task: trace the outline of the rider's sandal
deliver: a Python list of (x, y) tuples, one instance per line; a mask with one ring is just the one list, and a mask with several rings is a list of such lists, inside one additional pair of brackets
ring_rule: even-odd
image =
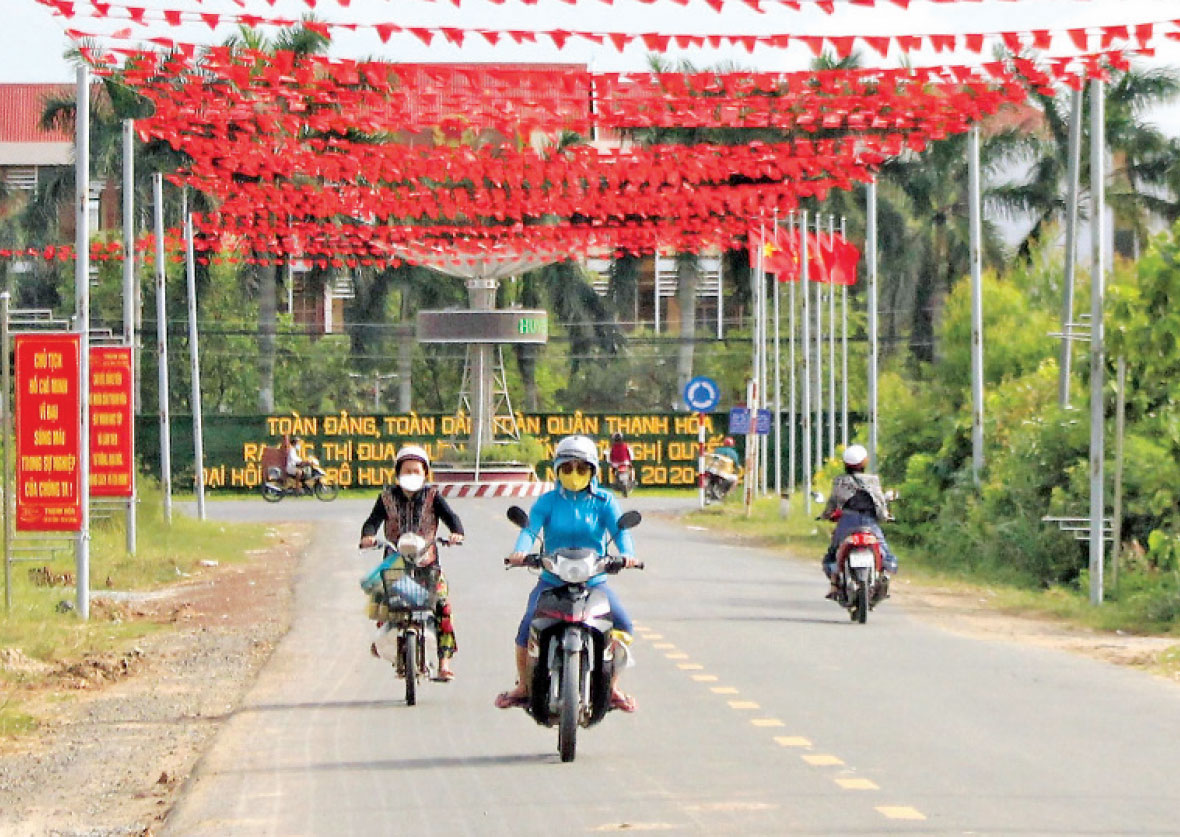
[(612, 694), (610, 702), (611, 708), (628, 713), (634, 713), (637, 709), (637, 705), (633, 697), (624, 693)]
[(527, 706), (529, 699), (527, 695), (515, 695), (510, 691), (505, 691), (496, 696), (495, 703), (496, 708), (504, 709)]
[(443, 682), (449, 682), (455, 678), (455, 672), (452, 670), (440, 670), (435, 678), (436, 681)]

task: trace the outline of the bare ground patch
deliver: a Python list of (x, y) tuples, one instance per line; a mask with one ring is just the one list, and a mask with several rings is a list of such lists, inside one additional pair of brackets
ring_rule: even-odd
[(96, 591), (91, 614), (93, 619), (149, 619), (171, 627), (139, 640), (133, 648), (49, 666), (10, 650), (0, 661), (10, 673), (24, 668), (35, 676), (36, 687), (17, 685), (28, 708), (43, 724), (34, 734), (0, 745), (0, 834), (105, 837), (109, 835), (150, 835), (171, 807), (180, 788), (224, 718), (231, 714), (289, 624), (293, 571), (309, 529), (289, 527), (273, 547), (250, 554), (246, 563), (205, 569), (199, 578), (161, 594), (108, 598)]

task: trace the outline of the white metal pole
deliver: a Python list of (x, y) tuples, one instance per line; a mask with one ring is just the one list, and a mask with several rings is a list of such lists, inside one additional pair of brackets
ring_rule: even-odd
[[(769, 315), (770, 303), (767, 290), (767, 271), (763, 257), (759, 280), (760, 308), (760, 330), (759, 349), (760, 353), (759, 408), (764, 409), (770, 404), (768, 343), (769, 337)], [(769, 481), (768, 473), (769, 465), (769, 434), (759, 434), (757, 438), (759, 446), (759, 456), (760, 490), (763, 497), (768, 493)]]
[(13, 489), (10, 474), (11, 448), (15, 440), (11, 415), (10, 388), (9, 311), (10, 293), (5, 290), (0, 293), (0, 410), (3, 424), (0, 430), (3, 434), (0, 485), (2, 490), (4, 522), (3, 526), (5, 600), (5, 612), (11, 612), (11, 569), (15, 506)]
[(1059, 365), (1059, 404), (1063, 409), (1069, 406), (1072, 357), (1072, 344), (1071, 335), (1074, 325), (1074, 300), (1077, 254), (1078, 204), (1080, 187), (1081, 150), (1084, 92), (1079, 88), (1071, 93), (1071, 118), (1069, 134), (1065, 257), (1063, 291), (1062, 324), (1062, 341)]
[(866, 219), (866, 269), (868, 280), (868, 336), (869, 340), (867, 394), (869, 468), (873, 471), (878, 470), (878, 443), (879, 439), (878, 406), (878, 372), (879, 356), (878, 333), (878, 268), (877, 215), (877, 184), (875, 179), (868, 183), (866, 191), (867, 202)]
[(90, 324), (89, 261), (90, 147), (90, 97), (88, 68), (82, 65), (77, 71), (76, 154), (76, 237), (75, 286), (77, 327), (79, 338), (79, 475), (81, 517), (76, 546), (76, 609), (83, 621), (89, 618), (90, 524), (90, 451), (89, 440), (90, 418), (90, 392), (89, 334)]
[[(835, 287), (831, 280), (831, 265), (828, 266), (828, 340), (828, 457), (833, 459), (836, 455), (836, 363), (835, 342), (836, 333), (835, 310)], [(835, 233), (835, 220), (834, 215), (829, 215), (828, 221), (829, 239), (829, 246), (834, 241)]]
[[(774, 352), (774, 454), (775, 496), (782, 498), (782, 435), (781, 430), (782, 408), (781, 377), (780, 312), (780, 288), (783, 276), (776, 273), (773, 294), (773, 307), (774, 325), (773, 330)], [(779, 231), (777, 209), (774, 218), (774, 240), (777, 247), (779, 240)]]
[(706, 416), (705, 412), (698, 412), (698, 476), (697, 474), (699, 508), (703, 509), (705, 506), (705, 442), (706, 434), (705, 430)]
[(1107, 264), (1106, 246), (1105, 155), (1105, 117), (1104, 84), (1101, 79), (1093, 79), (1090, 86), (1091, 100), (1091, 149), (1092, 239), (1090, 391), (1091, 423), (1090, 452), (1090, 528), (1089, 559), (1091, 604), (1100, 605), (1104, 596), (1104, 545), (1105, 541), (1104, 428), (1104, 301)]
[(977, 486), (981, 483), (984, 464), (983, 429), (983, 349), (981, 184), (980, 169), (980, 130), (977, 126), (970, 129), (968, 136), (968, 158), (971, 294), (971, 357), (973, 406), (972, 459), (972, 472), (974, 481)]
[(159, 391), (158, 395), (160, 435), (161, 481), (164, 520), (167, 525), (171, 525), (172, 509), (171, 484), (169, 391), (166, 306), (166, 263), (164, 237), (163, 192), (162, 174), (156, 173), (153, 177), (155, 235), (157, 338), (157, 352)]
[(802, 378), (801, 408), (802, 420), (802, 456), (803, 464), (806, 514), (810, 518), (812, 510), (813, 473), (811, 449), (812, 412), (811, 379), (810, 324), (809, 302), (810, 298), (807, 230), (808, 222), (808, 210), (802, 210), (799, 231), (800, 240), (801, 278), (803, 307), (801, 319), (802, 325), (802, 350), (804, 367)]
[(197, 310), (193, 223), (191, 213), (186, 212), (184, 225), (186, 254), (186, 272), (189, 346), (191, 374), (191, 406), (194, 446), (194, 469), (197, 519), (206, 520), (203, 445), (203, 424)]
[[(797, 463), (796, 459), (798, 414), (797, 405), (796, 312), (796, 286), (799, 281), (799, 274), (796, 269), (789, 282), (788, 363), (789, 415), (788, 452), (788, 491), (793, 495), (796, 488), (796, 475)], [(788, 235), (793, 244), (796, 233), (795, 214), (791, 213)], [(793, 250), (797, 254), (799, 249), (793, 245)]]
[[(816, 277), (815, 286), (816, 305), (815, 318), (816, 330), (814, 348), (815, 356), (814, 377), (815, 447), (815, 469), (817, 473), (822, 469), (824, 461), (823, 449), (824, 429), (823, 406), (824, 402), (823, 383), (823, 284), (822, 277)], [(822, 220), (818, 211), (815, 218), (815, 245), (819, 248), (822, 232)]]
[[(842, 343), (841, 360), (841, 434), (842, 446), (846, 448), (849, 444), (848, 391), (848, 344), (847, 285), (841, 285), (841, 339)], [(841, 240), (846, 241), (847, 233), (847, 217), (841, 217)]]
[[(135, 367), (137, 360), (134, 349), (136, 338), (135, 331), (137, 290), (136, 285), (134, 194), (134, 120), (123, 120), (123, 184), (122, 193), (123, 215), (123, 331), (124, 343), (129, 351), (132, 367), (132, 382), (138, 373)], [(125, 515), (125, 550), (130, 555), (135, 555), (137, 544), (137, 470), (133, 464), (131, 470), (131, 495), (128, 499)], [(135, 462), (134, 428), (140, 406), (133, 395), (132, 426), (130, 431), (132, 452), (131, 461)]]

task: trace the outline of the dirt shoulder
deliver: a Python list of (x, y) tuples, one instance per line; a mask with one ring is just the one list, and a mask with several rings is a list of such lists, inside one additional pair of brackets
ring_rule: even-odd
[[(96, 592), (91, 618), (150, 619), (168, 627), (143, 639), (127, 652), (73, 661), (47, 673), (50, 685), (21, 696), (44, 723), (35, 733), (0, 746), (0, 834), (102, 837), (109, 835), (150, 835), (172, 806), (178, 792), (224, 719), (232, 713), (289, 624), (295, 568), (311, 529), (288, 527), (272, 547), (250, 554), (246, 563), (205, 569), (200, 577), (157, 595), (110, 600)], [(0, 663), (12, 667), (31, 664), (11, 654)]]

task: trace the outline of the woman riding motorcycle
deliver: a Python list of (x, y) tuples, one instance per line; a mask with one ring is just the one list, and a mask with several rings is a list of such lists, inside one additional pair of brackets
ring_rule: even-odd
[(897, 573), (898, 563), (887, 544), (879, 522), (893, 520), (878, 475), (864, 473), (868, 457), (868, 451), (861, 445), (850, 445), (844, 452), (845, 473), (836, 477), (833, 483), (831, 494), (821, 515), (822, 519), (838, 521), (828, 550), (823, 559), (823, 569), (832, 584), (826, 598), (835, 598), (838, 593), (835, 573), (837, 550), (845, 538), (857, 529), (868, 528), (875, 534), (879, 542), (885, 571), (890, 574)]
[[(464, 540), (463, 525), (435, 485), (425, 482), (430, 465), (428, 453), (417, 445), (405, 445), (396, 453), (395, 464), (396, 485), (386, 486), (377, 499), (369, 516), (363, 525), (360, 546), (364, 548), (375, 545), (377, 531), (383, 527), (386, 541), (395, 545), (402, 534), (414, 532), (425, 540), (436, 562), (438, 558), (435, 542), (439, 520), (450, 530), (449, 543), (458, 544)], [(438, 575), (436, 615), (439, 627), (439, 680), (451, 680), (455, 675), (449, 663), (457, 648), (446, 579), (441, 570)], [(388, 565), (384, 562), (362, 582), (363, 588), (370, 579), (375, 585), (380, 583), (380, 571)], [(375, 643), (370, 650), (377, 656)]]
[[(519, 535), (508, 563), (519, 567), (538, 536), (543, 534), (545, 550), (551, 551), (561, 548), (591, 548), (605, 553), (609, 538), (613, 538), (628, 567), (636, 566), (631, 537), (627, 531), (619, 529), (618, 522), (621, 512), (612, 493), (598, 484), (599, 459), (596, 444), (586, 436), (570, 436), (561, 440), (556, 447), (554, 461), (558, 486), (538, 498), (529, 513), (529, 524)], [(515, 639), (515, 658), (517, 681), (514, 688), (498, 695), (494, 704), (500, 708), (526, 705), (528, 697), (528, 642), (530, 626), (542, 591), (565, 583), (544, 570), (529, 599)], [(600, 587), (609, 600), (614, 628), (611, 632), (611, 640), (619, 649), (620, 658), (632, 638), (633, 627), (630, 619), (612, 590), (606, 586), (606, 574), (591, 578), (588, 585)], [(619, 665), (615, 670), (611, 700), (612, 707), (629, 713), (637, 709), (634, 700), (619, 689), (616, 682), (621, 669)]]

